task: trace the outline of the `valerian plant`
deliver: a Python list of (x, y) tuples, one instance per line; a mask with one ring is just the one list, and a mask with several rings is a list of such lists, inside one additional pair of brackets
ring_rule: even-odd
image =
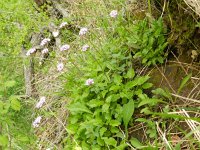
[[(153, 86), (152, 84), (148, 82), (150, 77), (146, 75), (138, 75), (134, 68), (133, 59), (132, 49), (133, 47), (129, 45), (132, 42), (131, 35), (129, 35), (130, 29), (135, 28), (135, 24), (127, 28), (123, 26), (123, 23), (119, 22), (114, 31), (113, 35), (115, 38), (109, 35), (100, 48), (96, 47), (90, 48), (94, 51), (89, 50), (75, 56), (74, 55), (76, 62), (80, 61), (81, 63), (70, 68), (70, 72), (67, 76), (67, 83), (66, 88), (71, 99), (70, 103), (67, 107), (70, 112), (70, 116), (68, 119), (68, 123), (67, 130), (69, 134), (67, 141), (66, 148), (80, 147), (84, 150), (95, 149), (123, 149), (129, 145), (127, 145), (128, 137), (128, 128), (131, 122), (138, 121), (134, 116), (135, 111), (145, 114), (151, 115), (153, 108), (159, 103), (165, 103), (162, 99), (153, 94), (150, 96), (145, 92)], [(154, 132), (149, 132), (150, 137), (156, 137), (156, 131), (154, 127)], [(136, 26), (143, 28), (143, 24), (139, 24)], [(141, 34), (148, 34), (149, 29)], [(153, 29), (150, 33), (155, 34)], [(73, 61), (72, 55), (70, 60)], [(152, 61), (149, 58), (148, 61)], [(152, 128), (152, 124), (150, 124)]]
[(147, 64), (148, 66), (153, 64), (154, 65), (157, 63), (163, 63), (165, 54), (165, 50), (168, 44), (165, 37), (165, 29), (164, 29), (162, 20), (161, 18), (157, 20), (148, 21), (150, 20), (146, 19), (139, 21), (133, 26), (130, 29), (130, 33), (128, 37), (128, 45), (133, 48), (134, 58), (141, 58), (142, 60), (142, 64)]

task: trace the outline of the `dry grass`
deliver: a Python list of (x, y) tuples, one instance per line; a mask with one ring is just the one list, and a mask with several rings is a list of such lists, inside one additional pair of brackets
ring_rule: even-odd
[(185, 2), (188, 6), (189, 7), (197, 14), (200, 16), (200, 0), (184, 0)]

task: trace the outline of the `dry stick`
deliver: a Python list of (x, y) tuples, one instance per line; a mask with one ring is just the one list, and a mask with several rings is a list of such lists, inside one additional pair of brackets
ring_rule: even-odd
[[(185, 119), (187, 120), (185, 120), (190, 128), (193, 132), (198, 141), (200, 141), (200, 131), (198, 130), (197, 129), (197, 128), (193, 120)], [(185, 113), (183, 113), (186, 117), (190, 118), (190, 117), (187, 112), (183, 109), (181, 110)]]
[(164, 0), (164, 3), (162, 12), (161, 16), (162, 18), (165, 10), (166, 4), (166, 0)]
[(163, 133), (158, 124), (158, 122), (156, 122), (157, 128), (158, 133), (159, 133), (162, 138), (163, 142), (165, 142), (165, 144), (170, 148), (168, 149), (173, 150), (172, 146), (170, 144), (167, 140), (165, 136), (165, 133)]
[[(188, 99), (192, 93), (193, 93), (195, 89), (199, 87), (200, 83), (200, 82), (196, 85), (194, 85), (196, 86), (192, 89), (187, 97)], [(196, 93), (192, 94), (194, 95)], [(194, 96), (191, 97), (193, 98)]]
[(193, 99), (185, 97), (175, 94), (171, 93), (172, 96), (180, 98), (186, 100), (191, 101), (196, 103), (200, 103), (200, 100), (196, 99)]
[[(197, 10), (200, 8), (199, 3), (198, 3), (199, 1), (196, 1), (194, 2), (194, 0), (192, 1), (192, 0), (184, 0), (185, 3), (186, 3), (186, 5), (193, 11), (200, 16), (200, 13)], [(195, 4), (196, 4), (196, 7)], [(193, 8), (193, 7), (195, 7)], [(194, 8), (196, 8), (194, 9)], [(196, 10), (195, 9), (196, 9)]]

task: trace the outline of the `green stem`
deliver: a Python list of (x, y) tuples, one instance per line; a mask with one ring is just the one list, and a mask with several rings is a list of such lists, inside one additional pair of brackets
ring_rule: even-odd
[(125, 132), (127, 141), (128, 139), (128, 130), (126, 125), (125, 127)]
[(148, 0), (148, 9), (150, 14), (152, 14), (151, 7), (151, 0)]

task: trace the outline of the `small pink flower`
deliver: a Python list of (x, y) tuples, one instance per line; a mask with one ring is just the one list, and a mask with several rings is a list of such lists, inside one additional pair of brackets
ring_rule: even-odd
[(89, 47), (90, 46), (86, 44), (82, 47), (82, 51), (86, 51)]
[(60, 51), (70, 50), (68, 49), (70, 49), (70, 45), (66, 44), (60, 47)]
[(26, 54), (26, 56), (30, 56), (32, 53), (36, 52), (36, 48), (32, 48), (28, 50)]
[(52, 33), (54, 37), (57, 37), (59, 34), (59, 30), (55, 30), (57, 31), (53, 31)]
[(93, 84), (94, 84), (94, 80), (89, 78), (90, 79), (86, 80), (85, 85), (89, 86)]
[(57, 66), (57, 70), (60, 71), (62, 71), (64, 67), (64, 64), (63, 63), (59, 63)]
[(42, 54), (45, 54), (49, 52), (50, 51), (46, 48), (42, 50)]
[(36, 118), (32, 124), (34, 128), (39, 127), (39, 125), (41, 121), (42, 117), (40, 116)]
[(80, 36), (85, 35), (88, 31), (88, 29), (84, 27), (85, 28), (81, 28), (79, 32), (79, 34)]
[(117, 17), (118, 13), (118, 11), (116, 10), (112, 10), (110, 13), (110, 17), (115, 18)]
[(45, 46), (49, 41), (50, 43), (50, 39), (48, 38), (46, 38), (42, 40), (40, 44), (41, 46)]
[(36, 108), (38, 109), (42, 107), (46, 100), (46, 97), (42, 96), (44, 97), (41, 97), (39, 102), (36, 104)]
[(63, 28), (69, 23), (66, 22), (64, 22), (60, 24), (59, 28)]

